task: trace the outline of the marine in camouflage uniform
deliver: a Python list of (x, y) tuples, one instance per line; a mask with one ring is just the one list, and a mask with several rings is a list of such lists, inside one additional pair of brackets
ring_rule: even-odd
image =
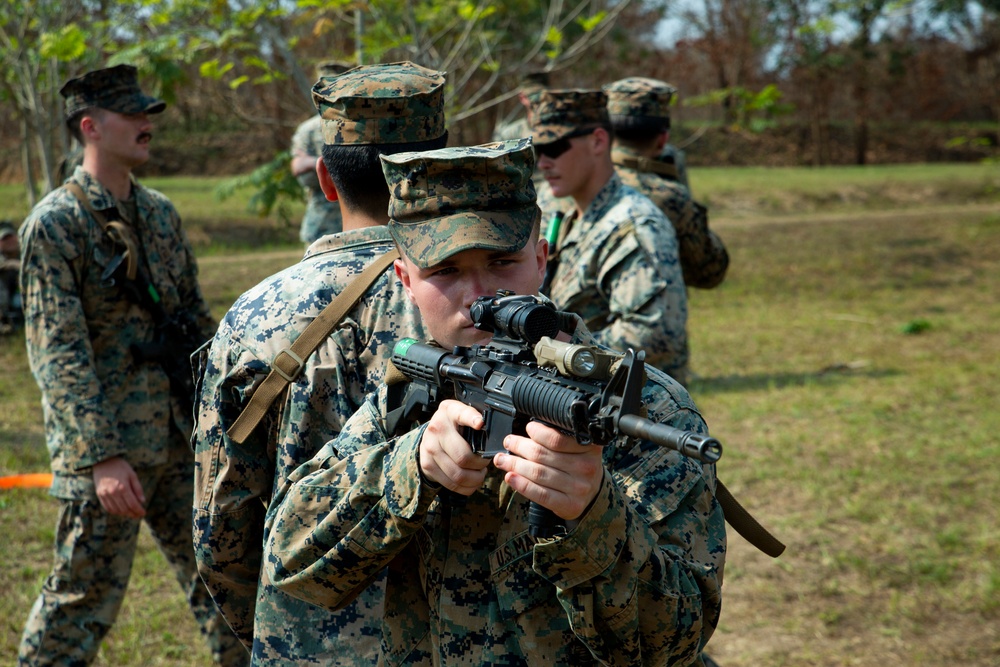
[[(599, 459), (593, 500), (563, 535), (539, 540), (528, 533), (528, 499), (506, 483), (503, 468), (518, 457), (488, 463), (482, 485), (466, 494), (442, 493), (442, 486), (427, 476), (424, 441), (441, 430), (424, 425), (397, 437), (385, 431), (389, 392), (383, 384), (314, 459), (293, 473), (270, 509), (265, 558), (268, 574), (281, 589), (321, 606), (337, 609), (388, 570), (379, 664), (408, 665), (700, 665), (700, 651), (719, 621), (726, 538), (722, 511), (713, 495), (715, 470), (648, 442), (619, 438), (600, 450), (587, 449)], [(498, 145), (399, 155), (382, 160), (393, 194), (390, 228), (409, 261), (430, 271), (471, 248), (507, 253), (528, 243), (539, 215), (527, 192), (533, 160), (526, 140)], [(652, 368), (641, 398), (651, 420), (705, 433), (705, 424), (684, 388)], [(578, 319), (573, 342), (595, 343)], [(438, 313), (422, 312), (428, 324)]]
[(676, 181), (663, 178), (666, 166), (656, 158), (669, 138), (670, 119), (669, 106), (675, 90), (666, 83), (649, 78), (631, 77), (604, 86), (608, 99), (608, 111), (615, 135), (612, 153), (612, 160), (623, 182), (648, 196), (671, 221), (676, 232), (685, 284), (689, 287), (710, 288), (718, 286), (723, 280), (729, 264), (729, 255), (720, 238), (708, 228), (707, 211), (703, 206), (693, 200), (688, 189)]
[[(79, 200), (64, 184), (36, 205), (20, 229), (23, 252), (22, 290), (25, 308), (27, 350), (32, 370), (41, 390), (46, 437), (53, 474), (51, 494), (60, 500), (53, 569), (30, 613), (20, 645), (19, 665), (83, 665), (91, 663), (118, 613), (129, 579), (141, 521), (145, 521), (180, 583), (218, 664), (246, 665), (249, 656), (218, 613), (197, 573), (192, 546), (189, 508), (193, 479), (193, 460), (187, 440), (192, 428), (190, 411), (171, 392), (169, 378), (159, 363), (139, 360), (131, 348), (156, 340), (154, 315), (127, 298), (120, 284), (102, 278), (111, 261), (125, 246), (146, 270), (168, 315), (179, 317), (185, 310), (207, 341), (216, 327), (198, 286), (195, 259), (176, 210), (162, 194), (130, 181), (131, 169), (149, 158), (145, 143), (152, 127), (145, 115), (161, 112), (166, 104), (142, 93), (135, 68), (124, 65), (91, 72), (68, 82), (60, 91), (66, 99), (68, 124), (81, 137), (86, 126), (85, 159), (68, 181), (83, 190)], [(107, 466), (116, 467), (130, 490), (126, 496), (109, 494)], [(118, 241), (107, 232), (94, 211), (106, 220), (123, 223)]]
[[(407, 62), (360, 67), (322, 79), (313, 87), (313, 100), (323, 121), (325, 165), (337, 166), (328, 155), (353, 151), (361, 155), (350, 172), (330, 173), (344, 204), (345, 232), (316, 240), (299, 263), (271, 277), (242, 295), (227, 313), (208, 352), (194, 439), (197, 464), (194, 516), (198, 567), (227, 619), (253, 653), (254, 665), (372, 664), (380, 630), (381, 593), (375, 586), (336, 615), (286, 595), (260, 578), (264, 513), (273, 491), (335, 435), (381, 380), (393, 344), (401, 337), (424, 337), (418, 316), (391, 269), (384, 271), (313, 354), (305, 359), (301, 370), (250, 436), (240, 444), (227, 434), (272, 366), (272, 360), (295, 341), (307, 327), (369, 264), (396, 247), (386, 226), (389, 196), (377, 155), (412, 147), (443, 146), (447, 139), (443, 108), (445, 75)], [(367, 195), (365, 202), (350, 198), (351, 192)], [(360, 162), (369, 162), (367, 171), (357, 169)]]
[(539, 165), (557, 196), (572, 195), (575, 207), (563, 220), (555, 249), (550, 248), (549, 273), (543, 290), (559, 308), (579, 314), (600, 343), (615, 349), (645, 349), (647, 363), (662, 370), (684, 384), (688, 355), (686, 326), (687, 296), (678, 254), (677, 238), (671, 223), (650, 199), (623, 183), (611, 164), (609, 123), (604, 92), (588, 90), (562, 90), (543, 93), (533, 120), (534, 143)]

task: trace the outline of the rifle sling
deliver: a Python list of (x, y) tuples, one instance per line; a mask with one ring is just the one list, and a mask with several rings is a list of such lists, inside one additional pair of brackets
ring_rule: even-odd
[(226, 432), (235, 443), (242, 444), (254, 430), (276, 399), (298, 375), (307, 359), (340, 322), (344, 316), (387, 268), (399, 257), (398, 250), (393, 249), (377, 259), (360, 274), (310, 323), (289, 348), (278, 351), (273, 358), (270, 372), (253, 393), (248, 404)]
[(743, 537), (754, 546), (767, 555), (777, 559), (785, 549), (785, 545), (778, 540), (757, 521), (735, 498), (721, 480), (717, 480), (716, 496), (723, 510), (726, 521)]
[(125, 258), (127, 262), (126, 267), (126, 275), (129, 280), (136, 280), (138, 266), (137, 261), (138, 257), (131, 242), (127, 226), (119, 221), (107, 220), (103, 214), (94, 209), (81, 186), (74, 182), (66, 182), (65, 187), (80, 203), (102, 226), (107, 233), (126, 247)]

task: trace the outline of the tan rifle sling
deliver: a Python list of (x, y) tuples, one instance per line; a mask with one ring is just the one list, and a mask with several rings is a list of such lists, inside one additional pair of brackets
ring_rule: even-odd
[(101, 213), (94, 209), (81, 186), (74, 182), (68, 182), (64, 186), (99, 223), (112, 238), (122, 244), (126, 249), (125, 255), (126, 265), (126, 275), (129, 280), (136, 280), (137, 266), (138, 257), (132, 242), (132, 237), (127, 225), (119, 221), (108, 221)]
[(379, 257), (360, 274), (310, 323), (289, 348), (283, 349), (276, 353), (271, 363), (272, 369), (253, 393), (248, 404), (227, 431), (228, 436), (236, 443), (241, 444), (249, 437), (276, 399), (300, 373), (307, 359), (338, 325), (344, 316), (388, 267), (399, 257), (398, 250), (394, 249)]

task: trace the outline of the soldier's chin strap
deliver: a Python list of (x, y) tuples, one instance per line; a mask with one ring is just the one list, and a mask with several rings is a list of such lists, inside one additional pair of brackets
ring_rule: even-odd
[(67, 182), (65, 187), (80, 203), (102, 226), (115, 243), (116, 245), (124, 247), (123, 259), (126, 263), (126, 277), (133, 282), (136, 278), (138, 267), (138, 255), (128, 226), (118, 220), (109, 220), (101, 213), (94, 209), (81, 186), (74, 182)]

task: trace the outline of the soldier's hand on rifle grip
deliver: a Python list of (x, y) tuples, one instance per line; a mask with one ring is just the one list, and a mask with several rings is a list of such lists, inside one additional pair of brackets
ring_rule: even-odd
[(490, 461), (474, 452), (462, 434), (463, 427), (479, 430), (483, 428), (484, 420), (478, 410), (455, 400), (444, 400), (428, 422), (419, 446), (419, 459), (421, 471), (427, 479), (461, 495), (469, 496), (483, 484)]
[(583, 515), (598, 493), (604, 476), (602, 447), (591, 445), (581, 445), (573, 437), (538, 422), (529, 422), (526, 427), (527, 437), (509, 435), (504, 440), (504, 446), (511, 455), (499, 454), (494, 458), (494, 465), (506, 472), (505, 481), (518, 493), (552, 511), (559, 517), (566, 520), (577, 520)]

